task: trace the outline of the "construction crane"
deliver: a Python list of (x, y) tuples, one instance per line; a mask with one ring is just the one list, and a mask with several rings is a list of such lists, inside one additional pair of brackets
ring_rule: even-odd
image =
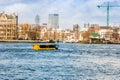
[(107, 2), (107, 5), (103, 6), (105, 5), (100, 5), (96, 6), (99, 8), (104, 7), (106, 7), (107, 11), (107, 17), (106, 21), (107, 23), (107, 27), (109, 27), (109, 15), (110, 7), (120, 7), (120, 5), (115, 5), (113, 6), (108, 3), (110, 2)]

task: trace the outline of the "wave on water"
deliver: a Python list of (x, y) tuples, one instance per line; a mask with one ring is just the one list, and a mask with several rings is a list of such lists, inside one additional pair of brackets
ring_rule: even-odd
[(119, 65), (120, 59), (120, 45), (116, 45), (96, 44), (70, 44), (72, 43), (66, 44), (60, 44), (58, 50), (49, 50), (45, 51), (45, 50), (40, 51), (36, 51), (32, 50), (32, 47), (33, 43), (15, 43), (17, 44), (11, 43), (8, 44), (4, 43), (0, 43), (0, 80), (120, 80), (120, 63)]

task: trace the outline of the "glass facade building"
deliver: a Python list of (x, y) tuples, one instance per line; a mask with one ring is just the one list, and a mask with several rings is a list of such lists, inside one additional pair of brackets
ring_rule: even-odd
[(48, 24), (49, 28), (59, 28), (59, 14), (49, 14), (48, 20)]

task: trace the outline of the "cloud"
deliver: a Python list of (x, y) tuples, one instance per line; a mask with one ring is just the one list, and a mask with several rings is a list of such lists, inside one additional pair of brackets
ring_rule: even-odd
[(27, 5), (25, 4), (18, 3), (16, 4), (10, 5), (3, 8), (3, 10), (4, 10), (9, 13), (14, 12), (22, 13), (22, 12), (26, 11)]
[[(35, 23), (35, 16), (38, 14), (40, 17), (40, 22), (43, 23), (47, 23), (48, 21), (48, 14), (53, 13), (59, 13), (60, 23), (60, 27), (63, 28), (72, 28), (73, 26), (73, 24), (78, 24), (82, 27), (84, 23), (95, 23), (103, 25), (107, 24), (106, 23), (106, 8), (97, 8), (97, 5), (106, 5), (106, 1), (107, 3), (108, 1), (112, 4), (116, 5), (116, 2), (120, 2), (119, 0), (34, 0), (36, 1), (32, 0), (0, 0), (0, 7), (2, 11), (6, 11), (8, 13), (18, 13), (19, 19), (19, 23)], [(113, 9), (113, 7), (110, 11), (111, 18), (110, 18), (111, 23), (115, 21), (115, 18), (111, 19), (116, 15), (116, 16), (120, 16), (120, 15), (116, 13), (119, 13), (119, 8)], [(119, 21), (118, 17), (117, 19), (117, 23)], [(119, 5), (118, 3), (117, 5)]]
[(20, 2), (22, 0), (0, 0), (0, 5), (5, 6), (16, 3)]

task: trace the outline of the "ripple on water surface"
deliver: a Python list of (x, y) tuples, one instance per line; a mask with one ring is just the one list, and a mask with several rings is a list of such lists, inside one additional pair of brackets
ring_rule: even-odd
[(92, 44), (94, 45), (86, 44), (61, 44), (59, 46), (59, 50), (37, 51), (32, 50), (32, 47), (33, 43), (0, 43), (0, 80), (120, 80), (120, 63), (119, 65), (120, 59), (120, 45), (116, 45), (96, 44)]

